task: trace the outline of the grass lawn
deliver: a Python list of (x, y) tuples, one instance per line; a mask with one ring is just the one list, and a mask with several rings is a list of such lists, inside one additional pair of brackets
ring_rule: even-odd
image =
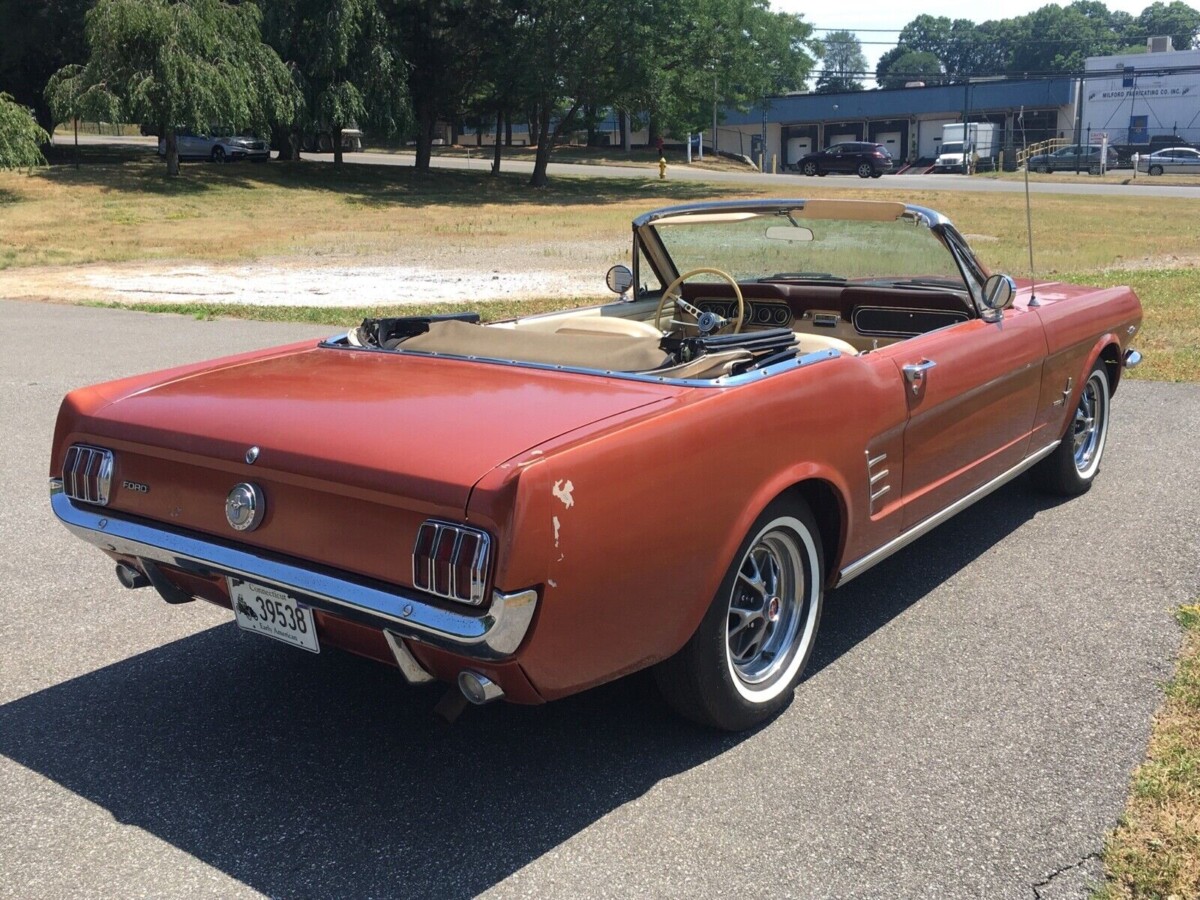
[(1118, 826), (1108, 839), (1104, 854), (1107, 882), (1094, 896), (1099, 900), (1117, 900), (1121, 898), (1193, 898), (1200, 895), (1200, 604), (1182, 608), (1177, 616), (1186, 633), (1175, 677), (1164, 688), (1166, 700), (1156, 716), (1145, 762), (1134, 773), (1129, 801)]
[[(1061, 171), (1049, 173), (1030, 173), (1030, 183), (1073, 183), (1134, 184), (1153, 186), (1180, 186), (1200, 188), (1200, 175), (1174, 174), (1166, 174), (1159, 176), (1150, 176), (1145, 172), (1134, 173), (1132, 168), (1109, 169), (1103, 176), (1091, 175), (1085, 170), (1078, 173), (1071, 171)], [(1020, 170), (1015, 172), (992, 172), (976, 173), (975, 178), (1005, 181), (1024, 181), (1024, 172)], [(1200, 189), (1196, 195), (1200, 199)]]

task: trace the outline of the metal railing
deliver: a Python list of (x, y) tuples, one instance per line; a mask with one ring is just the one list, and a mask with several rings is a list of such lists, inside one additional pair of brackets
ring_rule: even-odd
[(1051, 153), (1071, 143), (1068, 138), (1053, 138), (1029, 145), (1023, 148), (1017, 148), (1015, 152), (1018, 167), (1024, 165), (1029, 158), (1033, 156)]

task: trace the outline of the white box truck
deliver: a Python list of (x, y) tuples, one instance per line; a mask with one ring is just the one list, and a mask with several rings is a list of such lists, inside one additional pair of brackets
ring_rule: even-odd
[[(995, 168), (996, 155), (999, 149), (995, 123), (945, 124), (939, 153), (933, 168), (933, 173), (964, 172)], [(967, 134), (964, 141), (964, 129)]]

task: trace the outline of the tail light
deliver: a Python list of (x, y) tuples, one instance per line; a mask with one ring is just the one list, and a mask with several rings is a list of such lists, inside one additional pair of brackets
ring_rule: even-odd
[(464, 526), (427, 519), (419, 529), (413, 551), (413, 583), (416, 588), (450, 600), (475, 605), (483, 603), (489, 575), (490, 555), (490, 536), (485, 532)]
[(63, 469), (63, 484), (66, 495), (73, 500), (103, 506), (108, 504), (113, 470), (113, 455), (110, 450), (78, 444), (67, 449)]

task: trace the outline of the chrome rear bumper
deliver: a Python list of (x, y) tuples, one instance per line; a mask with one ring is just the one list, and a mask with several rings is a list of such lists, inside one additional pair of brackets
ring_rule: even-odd
[(61, 479), (50, 479), (51, 506), (55, 514), (70, 532), (103, 550), (171, 566), (203, 576), (233, 576), (280, 589), (307, 606), (390, 631), (405, 638), (436, 646), (477, 660), (498, 660), (514, 653), (529, 630), (537, 606), (537, 593), (531, 589), (509, 594), (493, 591), (490, 606), (474, 615), (447, 610), (414, 591), (283, 558), (190, 532), (135, 518), (110, 514), (104, 509), (75, 505), (63, 492)]

